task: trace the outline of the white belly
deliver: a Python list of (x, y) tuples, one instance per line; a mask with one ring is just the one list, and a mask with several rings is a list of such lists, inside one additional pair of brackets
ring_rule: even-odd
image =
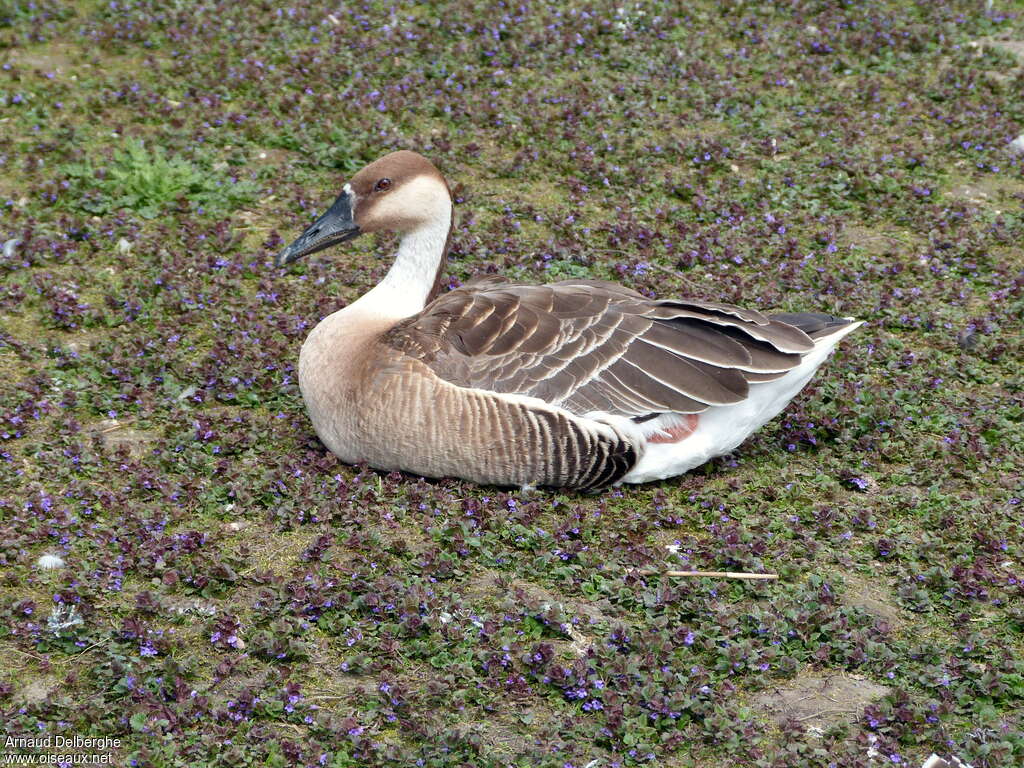
[[(808, 382), (836, 345), (846, 334), (856, 329), (862, 323), (856, 323), (844, 327), (833, 335), (817, 340), (815, 349), (807, 354), (799, 366), (775, 381), (751, 385), (748, 399), (733, 405), (712, 407), (699, 415), (697, 427), (692, 434), (676, 443), (648, 443), (640, 461), (622, 480), (628, 483), (642, 483), (674, 476), (694, 468), (715, 457), (729, 453), (737, 447), (752, 433), (777, 415)], [(650, 434), (659, 428), (677, 423), (680, 419), (672, 413), (642, 424), (644, 434)]]

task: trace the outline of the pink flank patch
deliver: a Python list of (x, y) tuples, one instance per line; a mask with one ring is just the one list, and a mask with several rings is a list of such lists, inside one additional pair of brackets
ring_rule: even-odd
[(699, 420), (698, 414), (688, 414), (683, 417), (682, 423), (672, 427), (664, 428), (660, 431), (653, 434), (646, 440), (650, 444), (664, 444), (681, 442), (693, 434), (697, 427)]

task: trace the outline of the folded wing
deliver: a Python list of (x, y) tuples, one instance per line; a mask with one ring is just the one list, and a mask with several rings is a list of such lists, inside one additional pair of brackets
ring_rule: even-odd
[(649, 299), (619, 285), (597, 281), (572, 280), (541, 286), (514, 284), (488, 279), (451, 291), (390, 330), (384, 340), (397, 349), (426, 363), (440, 378), (463, 387), (535, 397), (578, 414), (599, 411), (638, 419), (661, 412), (699, 413), (711, 406), (737, 403), (747, 398), (750, 385), (778, 378), (799, 364), (803, 354), (815, 347), (811, 338), (796, 326), (754, 311), (711, 302)]

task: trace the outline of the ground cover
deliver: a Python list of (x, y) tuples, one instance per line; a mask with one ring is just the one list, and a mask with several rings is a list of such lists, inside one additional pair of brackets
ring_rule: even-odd
[[(148, 766), (821, 766), (918, 765), (930, 752), (954, 752), (980, 768), (1024, 763), (1024, 618), (1021, 515), (1024, 160), (1010, 145), (1024, 130), (1024, 4), (1009, 2), (404, 3), (58, 2), (8, 2), (0, 8), (0, 703), (7, 735), (118, 736), (114, 764)], [(451, 286), (485, 271), (539, 281), (579, 275), (617, 280), (644, 292), (688, 295), (780, 311), (815, 309), (867, 319), (787, 411), (732, 455), (672, 481), (589, 496), (518, 493), (342, 466), (313, 437), (294, 382), (298, 348), (313, 324), (381, 279), (392, 242), (367, 238), (282, 271), (271, 256), (333, 198), (347, 173), (397, 147), (428, 154), (455, 185), (458, 221), (448, 278)], [(670, 579), (660, 571), (681, 568), (778, 572), (770, 584)], [(41, 569), (44, 554), (59, 555), (64, 567)]]

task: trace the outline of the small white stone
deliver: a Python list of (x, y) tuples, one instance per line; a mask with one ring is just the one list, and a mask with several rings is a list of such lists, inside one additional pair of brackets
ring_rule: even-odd
[(119, 254), (123, 255), (127, 255), (131, 251), (132, 247), (132, 243), (125, 238), (121, 237), (116, 244), (116, 248)]
[(878, 741), (877, 735), (873, 734), (867, 734), (868, 748), (865, 755), (870, 759), (881, 756), (881, 752), (874, 748)]
[(13, 238), (4, 242), (2, 251), (4, 258), (9, 259), (13, 258), (15, 254), (18, 245), (20, 245), (22, 241), (18, 238)]
[(1020, 155), (1024, 155), (1024, 134), (1022, 134), (1009, 144), (1009, 149), (1012, 154)]
[(60, 556), (53, 554), (43, 554), (37, 561), (37, 565), (40, 569), (47, 570), (53, 570), (63, 568), (66, 562)]

